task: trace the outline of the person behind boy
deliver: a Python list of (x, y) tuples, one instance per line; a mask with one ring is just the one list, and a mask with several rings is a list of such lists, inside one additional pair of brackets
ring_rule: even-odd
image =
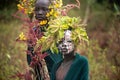
[[(48, 21), (44, 24), (42, 24), (40, 25), (35, 27), (34, 29), (35, 33), (38, 32), (37, 38), (38, 37), (39, 39), (39, 35), (41, 35), (45, 30), (45, 28), (49, 27), (48, 22), (49, 21), (47, 16), (45, 15), (50, 11), (49, 6), (51, 4), (50, 0), (36, 0), (35, 4), (35, 8), (34, 13), (35, 13), (35, 17), (39, 22), (44, 21)], [(49, 50), (46, 51), (48, 54), (47, 58), (46, 56), (45, 59), (49, 73), (50, 77), (52, 75), (51, 72), (51, 70), (55, 67), (53, 66), (62, 60), (62, 58), (61, 54), (54, 54)], [(34, 56), (35, 55), (34, 52), (34, 47), (33, 46), (29, 46), (30, 42), (30, 40), (28, 46), (28, 51), (30, 51), (30, 53)], [(39, 70), (38, 66), (36, 70), (35, 68), (35, 73), (37, 72), (39, 74), (39, 76), (38, 74), (36, 80), (42, 80), (41, 77), (40, 72), (38, 72), (36, 71), (40, 71)], [(29, 66), (32, 61), (32, 59), (30, 55), (28, 53), (27, 56), (27, 61)]]

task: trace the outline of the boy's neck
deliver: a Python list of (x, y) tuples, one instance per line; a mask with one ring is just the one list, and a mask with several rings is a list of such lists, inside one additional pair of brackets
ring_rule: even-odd
[(71, 54), (64, 55), (64, 59), (63, 62), (66, 62), (74, 59), (75, 57), (74, 53), (69, 53)]

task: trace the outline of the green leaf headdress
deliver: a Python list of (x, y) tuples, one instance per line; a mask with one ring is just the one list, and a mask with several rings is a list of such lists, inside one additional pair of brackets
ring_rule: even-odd
[(38, 41), (38, 46), (39, 44), (42, 45), (43, 52), (44, 51), (48, 49), (52, 49), (50, 50), (54, 53), (58, 53), (58, 49), (56, 44), (64, 37), (64, 31), (69, 29), (70, 31), (71, 29), (72, 35), (71, 37), (76, 47), (78, 46), (76, 45), (80, 44), (78, 43), (85, 44), (85, 42), (88, 42), (88, 37), (85, 29), (85, 25), (83, 24), (82, 23), (80, 17), (76, 18), (76, 17), (63, 16), (59, 16), (59, 17), (55, 19), (50, 21), (49, 24), (49, 26), (44, 34), (44, 36), (40, 39)]

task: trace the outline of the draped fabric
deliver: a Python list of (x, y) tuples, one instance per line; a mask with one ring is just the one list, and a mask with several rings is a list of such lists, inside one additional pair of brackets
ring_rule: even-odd
[[(88, 62), (87, 58), (78, 54), (76, 54), (75, 58), (68, 71), (66, 75), (64, 80), (89, 80), (89, 69)], [(57, 70), (61, 63), (60, 61), (54, 68), (53, 71), (51, 71), (53, 75), (51, 77), (53, 78), (50, 80), (56, 80), (56, 76), (55, 75)]]

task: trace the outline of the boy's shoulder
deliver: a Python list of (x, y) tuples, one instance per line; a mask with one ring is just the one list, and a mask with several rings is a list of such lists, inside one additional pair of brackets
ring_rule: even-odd
[(81, 55), (77, 53), (76, 56), (76, 58), (77, 62), (82, 63), (88, 63), (88, 60), (86, 56)]

